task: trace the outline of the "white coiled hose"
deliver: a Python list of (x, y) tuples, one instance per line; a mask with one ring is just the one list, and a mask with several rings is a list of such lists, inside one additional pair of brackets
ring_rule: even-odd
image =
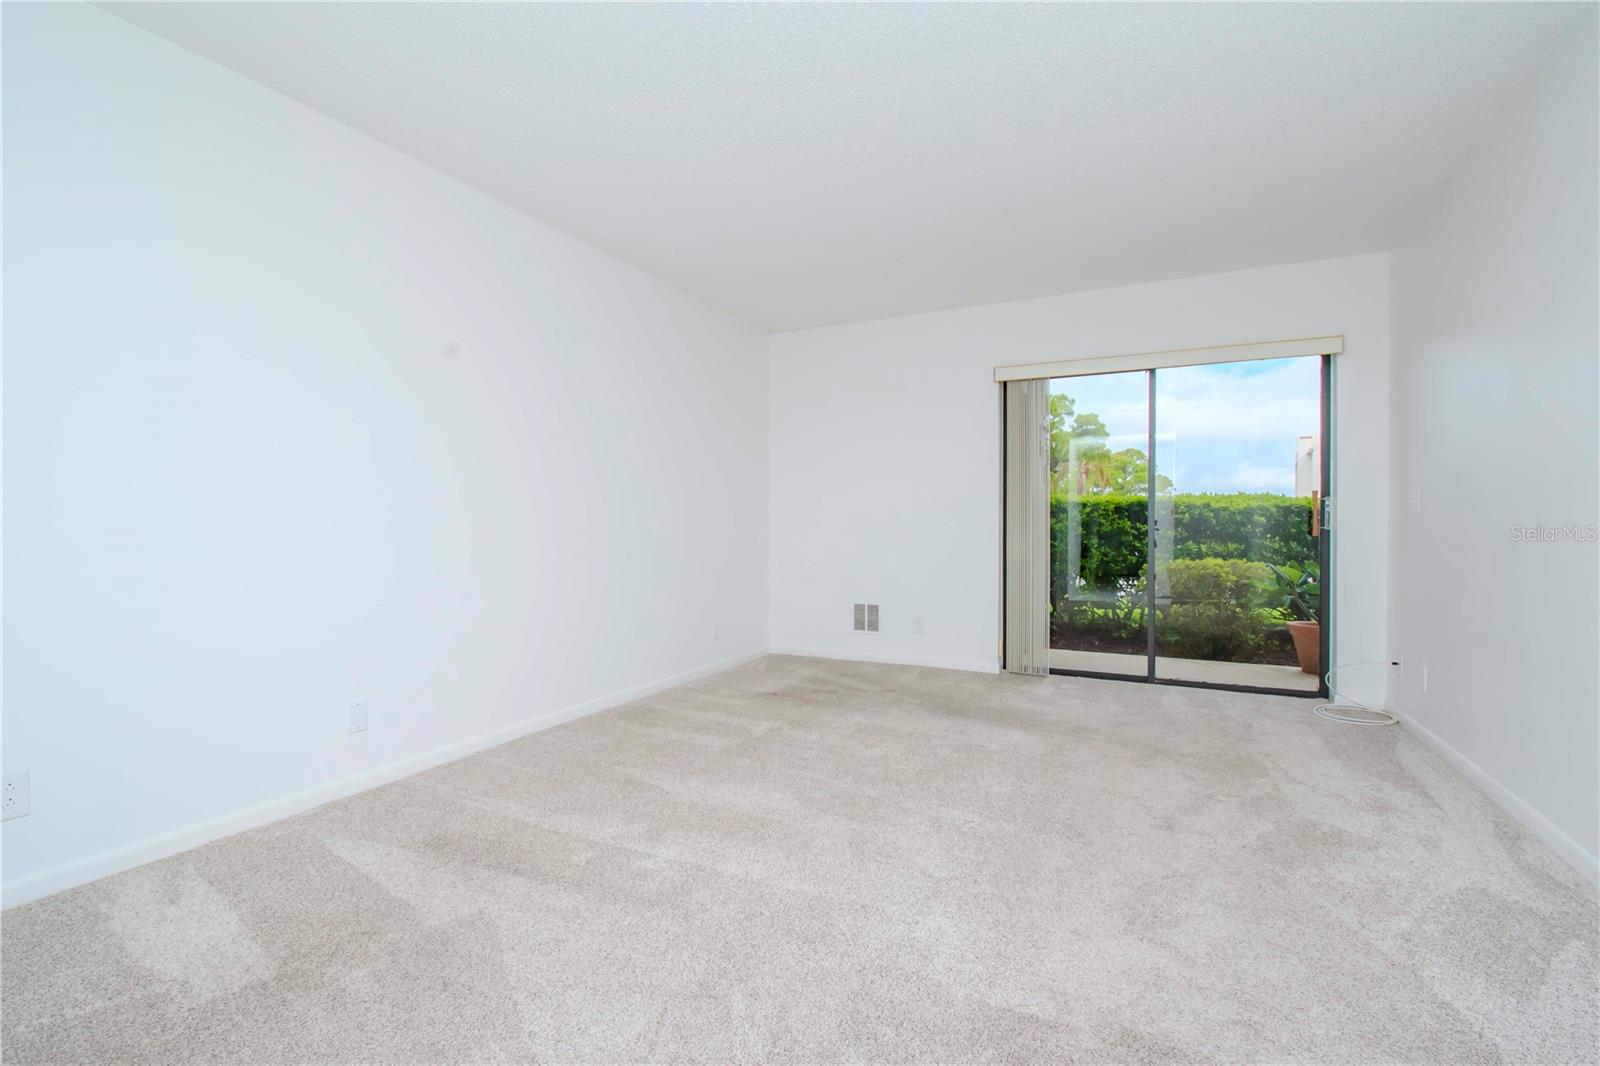
[(1380, 666), (1384, 667), (1399, 666), (1397, 661), (1386, 660), (1349, 663), (1330, 669), (1325, 676), (1332, 702), (1315, 706), (1314, 713), (1328, 720), (1352, 724), (1377, 725), (1397, 725), (1398, 719), (1388, 711), (1370, 707), (1339, 692), (1335, 680), (1336, 675), (1341, 671), (1354, 667)]

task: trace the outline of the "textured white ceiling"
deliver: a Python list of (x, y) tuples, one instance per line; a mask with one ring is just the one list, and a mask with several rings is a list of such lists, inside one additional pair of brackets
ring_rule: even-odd
[(755, 323), (775, 329), (812, 325), (1386, 248), (1409, 210), (1438, 185), (1579, 13), (1579, 5), (1502, 4), (1002, 5), (653, 5), (140, 3), (102, 7), (299, 100)]

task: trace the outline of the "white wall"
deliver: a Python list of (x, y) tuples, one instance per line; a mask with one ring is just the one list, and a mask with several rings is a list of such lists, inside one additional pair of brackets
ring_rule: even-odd
[[(1000, 425), (994, 365), (1329, 334), (1345, 334), (1347, 352), (1338, 358), (1335, 430), (1338, 504), (1336, 658), (1342, 662), (1382, 659), (1386, 654), (1388, 258), (1373, 255), (1140, 285), (776, 335), (770, 342), (770, 637), (774, 651), (996, 670), (999, 637)], [(851, 630), (850, 603), (881, 602), (883, 632), (859, 635)], [(1350, 673), (1351, 695), (1382, 701), (1384, 669)], [(913, 616), (925, 617), (925, 634), (911, 633)]]
[(1600, 523), (1597, 301), (1599, 287), (1596, 20), (1592, 10), (1565, 40), (1517, 105), (1434, 201), (1419, 233), (1395, 253), (1393, 267), (1392, 645), (1407, 661), (1391, 692), (1392, 705), (1579, 868), (1595, 879), (1600, 823), (1600, 700), (1596, 691), (1598, 549), (1596, 543), (1517, 541), (1513, 528)]
[[(4, 767), (31, 772), (33, 814), (3, 825), (3, 875), (8, 903), (83, 880), (471, 745), (765, 648), (765, 341), (756, 331), (295, 103), (87, 6), (10, 5), (4, 7), (5, 500)], [(370, 699), (370, 732), (346, 736), (348, 700)]]

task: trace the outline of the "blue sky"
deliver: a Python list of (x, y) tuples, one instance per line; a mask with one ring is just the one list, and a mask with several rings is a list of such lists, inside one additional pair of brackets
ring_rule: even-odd
[[(1296, 438), (1318, 433), (1320, 416), (1320, 359), (1308, 357), (1175, 368), (1157, 371), (1158, 471), (1172, 479), (1179, 492), (1293, 492)], [(1110, 447), (1147, 449), (1147, 377), (1140, 372), (1052, 380), (1051, 391), (1074, 397), (1076, 413), (1096, 412), (1111, 432)]]

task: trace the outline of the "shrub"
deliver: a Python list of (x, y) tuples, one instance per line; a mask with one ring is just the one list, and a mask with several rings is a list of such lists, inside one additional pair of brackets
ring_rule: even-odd
[(1170, 566), (1170, 604), (1158, 610), (1157, 627), (1163, 649), (1169, 654), (1211, 660), (1238, 661), (1250, 659), (1261, 646), (1266, 632), (1265, 610), (1271, 597), (1272, 571), (1265, 563), (1234, 558), (1175, 559)]
[[(1243, 493), (1235, 494), (1178, 494), (1157, 499), (1162, 508), (1170, 502), (1171, 597), (1161, 596), (1156, 627), (1164, 650), (1171, 654), (1217, 660), (1249, 660), (1259, 650), (1282, 611), (1269, 564), (1293, 567), (1317, 556), (1317, 543), (1311, 534), (1312, 500), (1302, 497)], [(1055, 624), (1074, 632), (1135, 640), (1144, 630), (1148, 504), (1144, 495), (1091, 495), (1071, 502), (1060, 496), (1051, 499), (1051, 608)]]
[(1101, 590), (1101, 594), (1092, 599), (1082, 596), (1071, 598), (1063, 597), (1061, 602), (1052, 604), (1052, 618), (1065, 620), (1064, 632), (1089, 633), (1123, 639), (1141, 638), (1145, 631), (1145, 615), (1147, 603), (1145, 580), (1142, 576), (1138, 579), (1119, 581), (1114, 590)]
[(1282, 565), (1268, 564), (1278, 583), (1270, 602), (1277, 613), (1284, 619), (1315, 622), (1321, 618), (1321, 586), (1320, 565), (1316, 562), (1306, 562), (1299, 565), (1286, 564)]

